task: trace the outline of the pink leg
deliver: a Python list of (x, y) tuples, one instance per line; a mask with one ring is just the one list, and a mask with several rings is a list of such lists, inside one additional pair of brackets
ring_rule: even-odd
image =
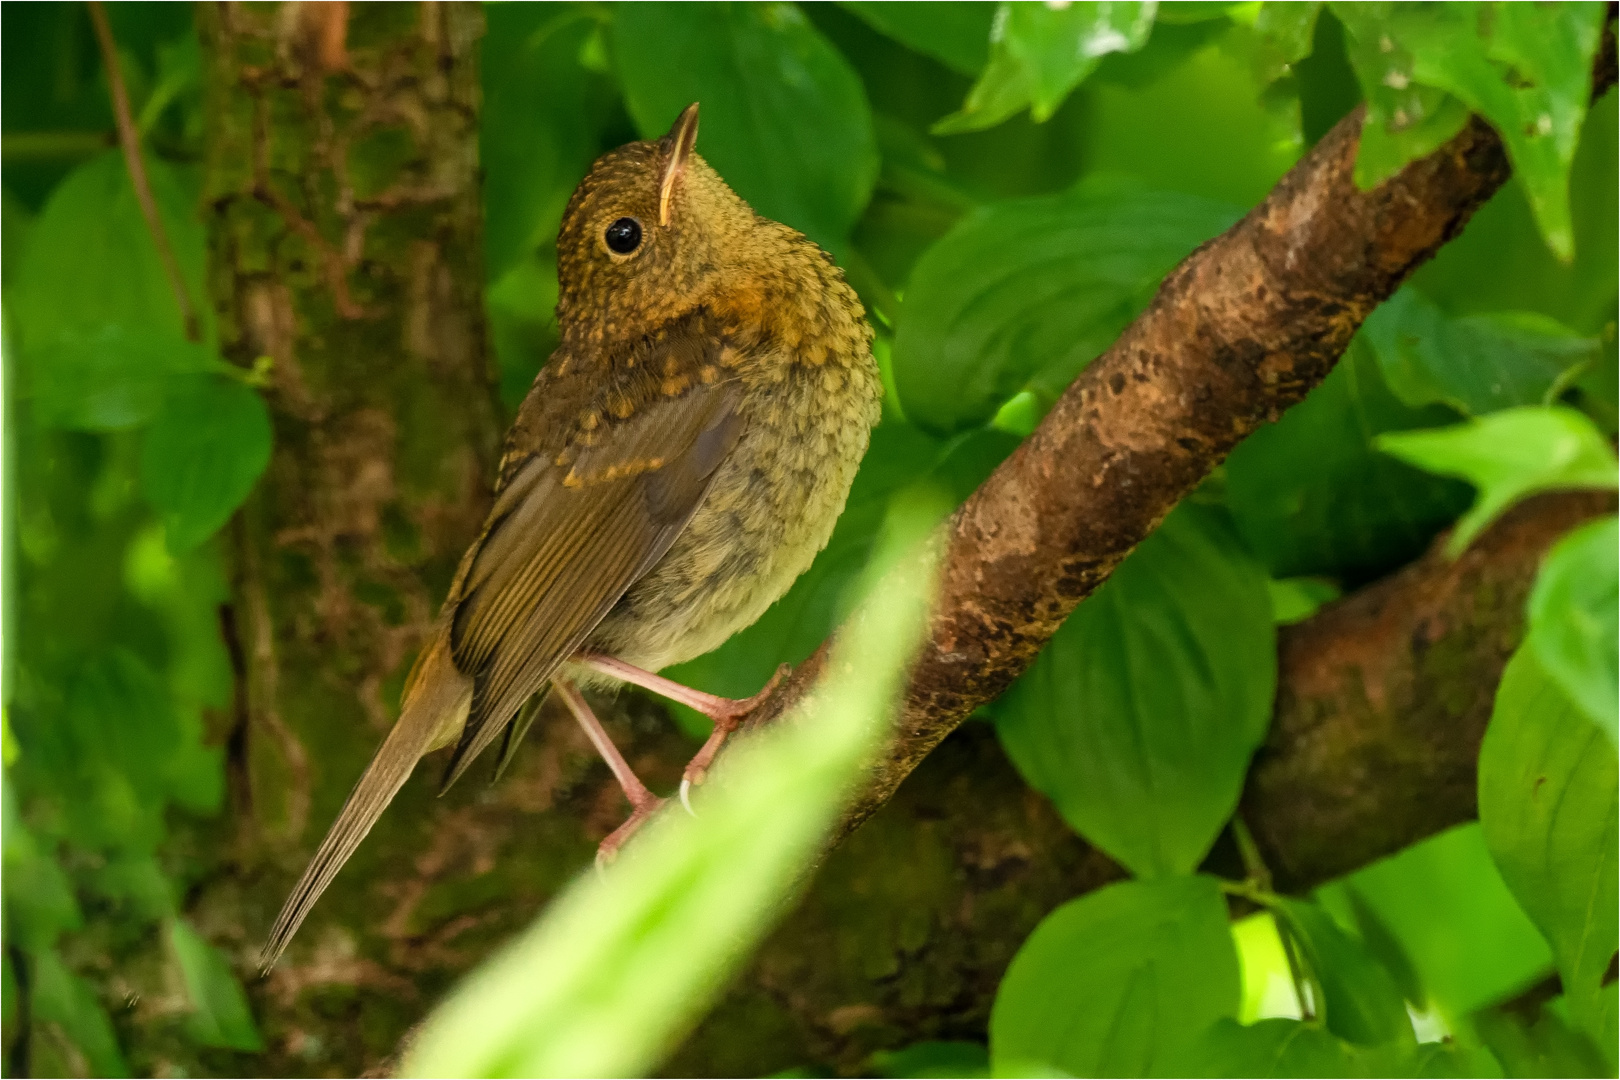
[(607, 655), (581, 652), (574, 657), (574, 662), (690, 707), (713, 720), (716, 726), (707, 741), (686, 767), (680, 790), (681, 801), (690, 813), (689, 793), (692, 786), (702, 783), (707, 771), (727, 738), (740, 724), (774, 689), (790, 670), (787, 665), (782, 665), (762, 690), (749, 698), (731, 699), (696, 690)]
[(653, 795), (638, 778), (616, 747), (576, 687), (566, 679), (553, 677), (553, 686), (615, 776), (632, 807), (632, 814), (628, 820), (600, 843), (597, 857), (598, 867), (613, 860), (618, 850), (661, 806), (665, 800)]

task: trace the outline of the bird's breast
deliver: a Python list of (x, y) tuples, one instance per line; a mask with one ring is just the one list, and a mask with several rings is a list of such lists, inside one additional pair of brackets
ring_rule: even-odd
[(738, 408), (747, 423), (738, 443), (718, 469), (699, 508), (665, 556), (622, 598), (593, 636), (592, 646), (653, 671), (707, 653), (753, 622), (793, 584), (827, 542), (843, 507), (878, 414), (881, 391), (875, 366), (863, 347), (859, 357), (808, 364), (785, 362), (758, 364)]

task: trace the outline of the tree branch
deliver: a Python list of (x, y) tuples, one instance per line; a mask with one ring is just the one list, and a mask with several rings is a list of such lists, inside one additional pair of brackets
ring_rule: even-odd
[[(882, 805), (931, 750), (978, 706), (993, 699), (1024, 671), (1068, 615), (1244, 437), (1300, 400), (1327, 375), (1366, 316), (1461, 228), (1511, 174), (1500, 138), (1477, 116), (1453, 140), (1371, 191), (1359, 191), (1352, 178), (1364, 110), (1358, 108), (1333, 128), (1243, 220), (1193, 253), (1165, 280), (1151, 306), (1067, 390), (1040, 426), (951, 518), (938, 608), (896, 717), (891, 747), (872, 769), (833, 835), (839, 841)], [(750, 718), (750, 727), (770, 722), (801, 696), (825, 665), (826, 643)], [(1608, 46), (1596, 75), (1599, 93), (1615, 80)]]

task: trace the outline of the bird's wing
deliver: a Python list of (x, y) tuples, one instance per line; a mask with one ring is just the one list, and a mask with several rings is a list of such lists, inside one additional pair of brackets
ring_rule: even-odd
[(503, 731), (520, 707), (581, 644), (629, 587), (662, 557), (698, 506), (713, 475), (742, 431), (735, 383), (698, 384), (675, 396), (647, 395), (628, 418), (613, 423), (592, 443), (578, 445), (572, 456), (538, 454), (510, 463), (486, 532), (468, 564), (450, 622), (450, 643), (456, 668), (474, 678), (475, 692), (465, 726), (446, 775), (446, 788)]

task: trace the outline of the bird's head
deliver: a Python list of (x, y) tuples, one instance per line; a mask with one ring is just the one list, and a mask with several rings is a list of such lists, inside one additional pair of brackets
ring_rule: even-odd
[(606, 341), (632, 339), (700, 305), (758, 253), (763, 236), (781, 227), (757, 216), (694, 150), (698, 129), (698, 104), (686, 107), (663, 138), (628, 144), (599, 158), (573, 195), (563, 217), (558, 240), (559, 318), (563, 327)]

